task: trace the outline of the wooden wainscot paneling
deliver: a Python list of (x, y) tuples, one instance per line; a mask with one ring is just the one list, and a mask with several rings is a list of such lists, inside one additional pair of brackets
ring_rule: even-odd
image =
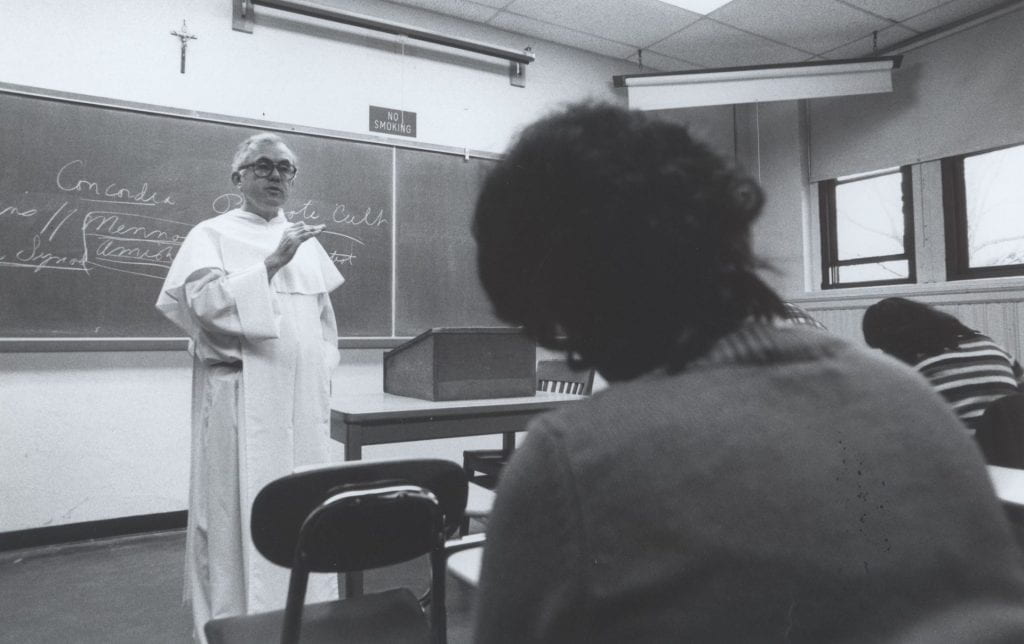
[(848, 292), (795, 297), (790, 300), (805, 309), (838, 335), (863, 343), (861, 324), (864, 312), (870, 305), (886, 297), (898, 296), (923, 302), (956, 316), (966, 325), (988, 335), (1018, 358), (1024, 358), (1024, 280), (1009, 279), (998, 283), (966, 282), (915, 285), (915, 287), (873, 292), (866, 289), (852, 289)]

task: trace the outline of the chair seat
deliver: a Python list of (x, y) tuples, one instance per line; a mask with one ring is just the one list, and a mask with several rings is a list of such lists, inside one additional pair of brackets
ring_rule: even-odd
[[(536, 366), (537, 390), (547, 392), (567, 393), (577, 395), (589, 395), (593, 390), (594, 369), (579, 370), (565, 360), (540, 360)], [(468, 450), (463, 452), (463, 467), (470, 482), (491, 489), (496, 489), (501, 471), (511, 456), (514, 446), (505, 445), (510, 449)]]
[(463, 452), (463, 465), (471, 482), (491, 490), (496, 488), (499, 475), (510, 455), (501, 449), (486, 449), (482, 450), (467, 450)]
[[(383, 642), (402, 644), (421, 644), (430, 642), (430, 630), (427, 615), (422, 611), (416, 596), (405, 587), (379, 593), (350, 598), (344, 601), (334, 601), (307, 605), (303, 611), (300, 641), (304, 643), (335, 642), (358, 644), (376, 644)], [(207, 623), (204, 629), (210, 644), (240, 644), (275, 643), (280, 642), (284, 610), (251, 615), (237, 616), (213, 620)]]
[(468, 465), (472, 465), (476, 471), (491, 475), (497, 475), (508, 459), (509, 455), (500, 449), (486, 449), (482, 450), (467, 450), (463, 452), (464, 462)]

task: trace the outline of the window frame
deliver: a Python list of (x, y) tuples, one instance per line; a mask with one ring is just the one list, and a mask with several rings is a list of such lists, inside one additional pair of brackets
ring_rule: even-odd
[[(829, 179), (819, 182), (818, 187), (821, 246), (821, 290), (916, 283), (917, 279), (914, 221), (914, 210), (912, 165), (899, 166), (904, 218), (903, 253), (873, 256), (844, 260), (838, 258), (838, 232), (836, 202), (836, 188), (840, 185), (895, 173), (888, 169), (870, 173), (863, 173), (847, 180)], [(840, 267), (906, 260), (908, 264), (908, 274), (907, 278), (836, 283)]]
[(966, 188), (964, 172), (964, 159), (1024, 145), (1024, 143), (1016, 143), (995, 148), (941, 158), (941, 169), (942, 195), (946, 256), (946, 281), (999, 277), (1024, 276), (1024, 263), (996, 266), (971, 267), (967, 230), (968, 216), (966, 202)]

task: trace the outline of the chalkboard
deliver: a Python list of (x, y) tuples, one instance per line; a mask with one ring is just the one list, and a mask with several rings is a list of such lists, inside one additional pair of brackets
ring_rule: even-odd
[[(399, 335), (414, 335), (427, 328), (446, 326), (500, 326), (479, 281), (476, 266), (476, 246), (470, 233), (472, 216), (479, 187), (494, 161), (478, 160), (474, 163), (457, 156), (398, 149), (396, 163), (398, 180), (397, 201), (399, 216), (396, 220), (397, 233), (396, 272), (397, 331)], [(421, 293), (430, 293), (431, 297), (421, 297)]]
[(347, 280), (332, 296), (343, 338), (388, 338), (410, 336), (432, 326), (481, 324), (489, 308), (477, 282), (469, 222), (475, 196), (489, 161), (345, 138), (340, 135), (253, 122), (234, 122), (156, 108), (94, 103), (60, 96), (37, 96), (0, 90), (0, 270), (0, 338), (174, 338), (182, 334), (153, 309), (159, 287), (182, 239), (195, 223), (240, 205), (241, 199), (230, 182), (230, 160), (239, 141), (263, 128), (279, 130), (298, 156), (299, 171), (285, 215), (328, 226), (319, 239)]

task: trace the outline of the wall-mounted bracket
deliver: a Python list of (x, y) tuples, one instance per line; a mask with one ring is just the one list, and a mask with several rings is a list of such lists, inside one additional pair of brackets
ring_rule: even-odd
[[(520, 61), (514, 60), (509, 60), (509, 76), (511, 85), (517, 87), (525, 88), (525, 77), (526, 65)], [(532, 47), (527, 47), (523, 50), (523, 54), (527, 56), (532, 60), (534, 55), (532, 51)]]
[(241, 31), (247, 33), (253, 33), (254, 23), (254, 8), (251, 0), (232, 0), (232, 30)]
[(523, 64), (516, 61), (509, 61), (509, 78), (511, 86), (520, 87), (525, 87), (525, 77), (526, 65)]

